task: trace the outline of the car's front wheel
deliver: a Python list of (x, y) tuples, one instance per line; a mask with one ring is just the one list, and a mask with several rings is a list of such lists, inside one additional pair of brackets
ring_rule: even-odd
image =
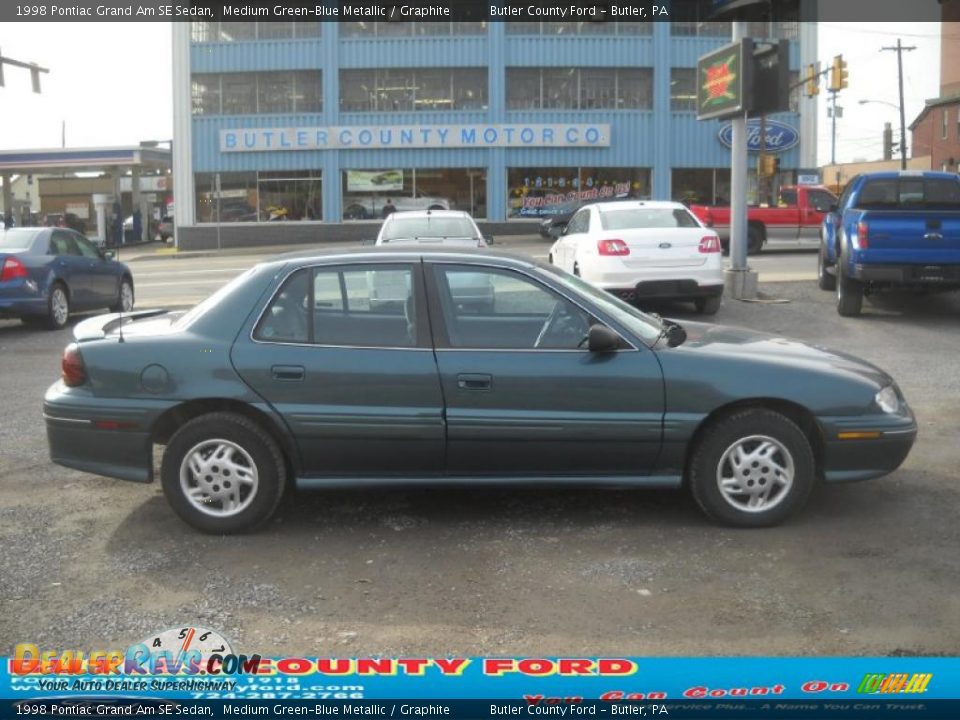
[(827, 263), (825, 253), (824, 245), (821, 244), (818, 255), (817, 276), (818, 282), (818, 286), (821, 290), (832, 291), (836, 289), (836, 276), (831, 274), (827, 270)]
[(117, 302), (110, 307), (111, 312), (129, 312), (133, 309), (134, 303), (134, 294), (132, 285), (129, 279), (125, 278), (121, 281), (118, 292)]
[(813, 487), (815, 478), (815, 460), (810, 442), (799, 426), (781, 413), (761, 408), (750, 408), (727, 416), (706, 428), (694, 447), (689, 465), (689, 481), (693, 496), (705, 513), (715, 520), (738, 527), (763, 527), (778, 524), (804, 505)]
[(279, 446), (262, 427), (249, 418), (233, 413), (212, 413), (195, 418), (184, 425), (172, 437), (163, 455), (161, 470), (162, 486), (168, 501), (176, 513), (189, 524), (205, 533), (224, 534), (250, 531), (265, 521), (273, 514), (282, 496), (286, 478), (285, 464)]

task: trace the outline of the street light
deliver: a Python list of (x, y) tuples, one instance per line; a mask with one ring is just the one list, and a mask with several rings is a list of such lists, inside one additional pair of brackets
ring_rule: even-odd
[[(903, 116), (902, 109), (900, 105), (891, 102), (871, 99), (862, 99), (858, 101), (858, 105), (873, 104), (882, 104), (897, 110), (900, 115), (902, 121)], [(901, 131), (900, 136), (899, 151), (901, 158), (901, 169), (906, 169), (906, 146), (905, 129), (901, 121)]]

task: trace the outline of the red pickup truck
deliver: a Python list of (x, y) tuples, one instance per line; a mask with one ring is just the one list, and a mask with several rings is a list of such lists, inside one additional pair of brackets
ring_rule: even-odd
[[(821, 226), (824, 216), (837, 202), (837, 197), (823, 186), (800, 185), (796, 186), (782, 186), (777, 206), (748, 206), (748, 254), (758, 254), (767, 243), (781, 247), (807, 248), (814, 250), (819, 248)], [(716, 231), (725, 251), (728, 247), (730, 228), (730, 206), (694, 205), (688, 207), (702, 222)]]

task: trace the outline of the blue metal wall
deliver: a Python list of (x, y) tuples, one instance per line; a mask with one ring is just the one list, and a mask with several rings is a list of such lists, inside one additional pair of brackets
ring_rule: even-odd
[[(670, 111), (670, 68), (695, 67), (698, 56), (729, 40), (671, 36), (669, 23), (654, 23), (651, 36), (563, 37), (505, 35), (505, 24), (493, 22), (484, 36), (340, 39), (337, 23), (324, 23), (321, 38), (192, 44), (191, 73), (321, 68), (323, 73), (323, 109), (322, 113), (199, 117), (192, 119), (192, 151), (194, 172), (319, 169), (323, 171), (323, 220), (337, 222), (341, 218), (340, 171), (344, 169), (487, 167), (487, 218), (501, 221), (506, 215), (506, 168), (511, 167), (638, 167), (651, 169), (653, 197), (669, 198), (672, 167), (729, 167), (729, 151), (718, 140), (719, 121), (698, 122), (692, 112)], [(611, 146), (604, 148), (395, 149), (220, 153), (218, 132), (224, 128), (347, 125), (514, 123), (610, 123)], [(488, 111), (376, 113), (339, 113), (339, 68), (430, 67), (489, 67), (489, 102)], [(655, 68), (653, 110), (508, 111), (505, 106), (505, 68), (513, 66), (634, 66)], [(783, 168), (797, 168), (800, 150), (796, 147), (780, 155)], [(791, 42), (791, 69), (799, 69), (799, 47)], [(797, 128), (799, 115), (787, 112), (776, 117)]]

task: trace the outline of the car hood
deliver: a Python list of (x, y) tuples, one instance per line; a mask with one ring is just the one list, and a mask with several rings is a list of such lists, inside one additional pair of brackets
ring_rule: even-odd
[(867, 379), (881, 387), (894, 383), (891, 376), (876, 366), (858, 357), (836, 350), (789, 338), (742, 328), (695, 322), (681, 322), (687, 334), (686, 340), (675, 349), (704, 356), (733, 357), (813, 371), (827, 369)]

